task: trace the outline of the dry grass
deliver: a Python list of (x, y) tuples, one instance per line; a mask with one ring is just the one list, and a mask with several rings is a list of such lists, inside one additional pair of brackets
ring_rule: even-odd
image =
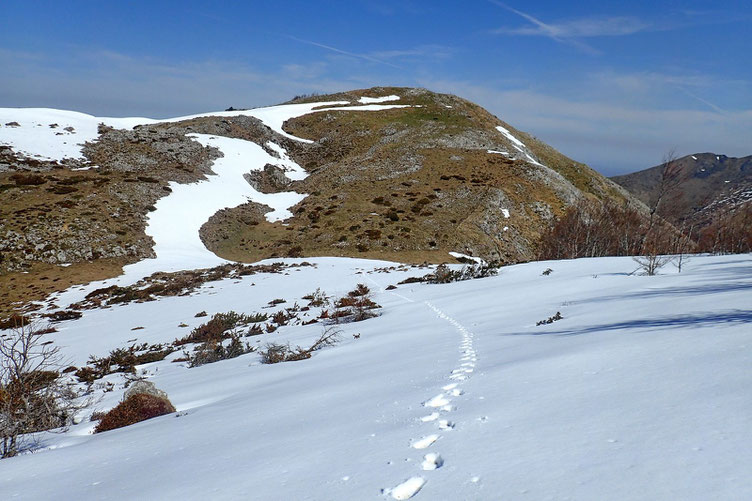
[(0, 274), (0, 319), (20, 309), (29, 310), (28, 303), (32, 301), (41, 301), (53, 292), (66, 289), (71, 286), (114, 277), (122, 274), (122, 267), (127, 264), (127, 260), (121, 259), (100, 259), (96, 261), (76, 263), (68, 267), (64, 267), (42, 263), (35, 263), (29, 268), (28, 273), (15, 272)]

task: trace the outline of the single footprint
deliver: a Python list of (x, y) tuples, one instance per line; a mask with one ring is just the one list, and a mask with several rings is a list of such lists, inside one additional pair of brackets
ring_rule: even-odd
[(444, 462), (440, 454), (436, 453), (429, 453), (424, 456), (424, 460), (421, 465), (423, 470), (426, 471), (436, 470), (442, 466)]
[(456, 388), (450, 391), (451, 395), (455, 396), (459, 396), (464, 394), (464, 392), (462, 389)]
[(440, 420), (439, 423), (439, 429), (444, 430), (449, 430), (454, 428), (455, 424), (452, 422), (448, 420)]
[(438, 412), (434, 412), (429, 415), (424, 416), (419, 419), (423, 422), (429, 422), (434, 421), (439, 418), (439, 414)]
[(446, 391), (452, 390), (458, 386), (458, 383), (450, 383), (441, 388)]
[(440, 394), (435, 396), (422, 404), (426, 407), (433, 407), (431, 408), (441, 407), (449, 404), (450, 400), (443, 394)]
[(411, 443), (411, 447), (418, 449), (424, 449), (432, 445), (439, 437), (439, 435), (431, 434), (420, 439), (416, 440)]
[(420, 477), (412, 477), (398, 485), (392, 489), (388, 489), (384, 492), (396, 500), (406, 500), (411, 498), (420, 491), (427, 481)]

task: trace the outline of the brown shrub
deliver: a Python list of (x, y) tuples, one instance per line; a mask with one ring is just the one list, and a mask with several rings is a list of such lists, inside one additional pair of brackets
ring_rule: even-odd
[(10, 180), (14, 181), (17, 186), (27, 186), (40, 185), (45, 183), (46, 181), (44, 177), (36, 174), (31, 174), (17, 173), (10, 176)]
[(28, 317), (21, 315), (17, 313), (14, 313), (9, 317), (0, 321), (0, 330), (7, 329), (14, 329), (23, 327), (28, 325), (32, 322)]
[(140, 393), (133, 395), (102, 416), (100, 421), (93, 433), (98, 433), (127, 426), (142, 421), (177, 411), (168, 399), (146, 394)]
[(699, 234), (699, 251), (717, 254), (744, 253), (752, 252), (752, 207), (752, 201), (747, 203), (728, 212), (715, 217), (711, 224), (704, 228)]

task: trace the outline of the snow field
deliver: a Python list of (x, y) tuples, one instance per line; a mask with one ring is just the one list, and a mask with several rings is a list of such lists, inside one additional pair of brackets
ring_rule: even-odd
[[(170, 341), (186, 332), (178, 323), (198, 324), (197, 310), (253, 312), (276, 296), (294, 301), (318, 286), (336, 296), (359, 282), (373, 284), (382, 315), (364, 322), (342, 325), (342, 341), (304, 361), (260, 366), (257, 353), (192, 369), (167, 361), (142, 366), (151, 381), (167, 392), (180, 412), (102, 434), (89, 435), (94, 423), (85, 421), (62, 434), (43, 434), (44, 451), (3, 461), (0, 478), (4, 494), (29, 499), (69, 498), (234, 499), (242, 496), (263, 499), (547, 499), (746, 499), (752, 495), (748, 472), (752, 464), (752, 422), (747, 389), (752, 385), (749, 300), (751, 256), (693, 257), (680, 275), (667, 266), (658, 277), (629, 276), (635, 265), (629, 257), (531, 263), (503, 268), (498, 277), (443, 285), (410, 284), (388, 293), (383, 288), (410, 275), (428, 272), (367, 273), (383, 263), (343, 259), (316, 259), (318, 267), (209, 284), (192, 296), (85, 312), (83, 319), (60, 324), (60, 344), (77, 361), (91, 352), (101, 355), (133, 336), (140, 342)], [(258, 340), (306, 345), (320, 333), (321, 325), (282, 328)], [(123, 394), (121, 376), (111, 376), (115, 391), (95, 390), (99, 410), (114, 406)], [(561, 310), (563, 320), (536, 328), (535, 322)], [(184, 474), (202, 468), (200, 478)], [(134, 324), (147, 328), (131, 333)]]

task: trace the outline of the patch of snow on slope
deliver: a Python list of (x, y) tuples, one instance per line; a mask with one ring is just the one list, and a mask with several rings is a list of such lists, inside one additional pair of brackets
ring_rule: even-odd
[[(98, 137), (98, 127), (100, 123), (117, 128), (131, 128), (139, 124), (153, 122), (149, 119), (141, 118), (99, 118), (83, 113), (62, 110), (41, 108), (0, 108), (0, 144), (10, 146), (15, 152), (38, 159), (61, 161), (67, 158), (74, 159), (82, 158), (81, 150), (83, 143), (92, 141)], [(15, 121), (19, 126), (7, 126)], [(54, 128), (49, 127), (56, 124)]]
[(487, 149), (487, 153), (492, 154), (501, 154), (499, 155), (509, 156), (509, 153), (504, 151), (494, 150), (489, 149), (488, 151)]
[(506, 219), (510, 218), (510, 213), (508, 209), (504, 208), (501, 209), (504, 217)]
[(530, 163), (541, 166), (543, 165), (535, 159), (530, 153), (528, 148), (505, 128), (500, 125), (495, 128), (504, 135), (512, 144), (517, 150), (525, 156)]
[(369, 104), (386, 102), (391, 101), (395, 101), (400, 99), (400, 97), (396, 95), (389, 95), (391, 96), (378, 97), (374, 98), (365, 96), (360, 98), (358, 101), (363, 104)]
[(267, 163), (285, 167), (292, 180), (305, 178), (305, 171), (288, 158), (284, 149), (273, 143), (268, 143), (271, 148), (279, 152), (280, 158), (273, 157), (256, 143), (239, 139), (200, 134), (188, 135), (205, 146), (217, 147), (224, 155), (213, 162), (212, 169), (216, 175), (207, 175), (207, 180), (189, 184), (169, 183), (172, 191), (169, 195), (158, 200), (155, 205), (156, 211), (150, 213), (147, 221), (146, 234), (152, 237), (155, 243), (154, 248), (157, 257), (126, 266), (120, 282), (132, 282), (157, 271), (175, 271), (215, 266), (227, 262), (207, 249), (199, 237), (199, 230), (206, 221), (219, 210), (237, 206), (250, 201), (270, 206), (273, 210), (265, 215), (270, 222), (283, 220), (292, 216), (288, 209), (302, 200), (307, 195), (294, 192), (261, 194), (243, 179), (243, 174), (251, 170), (262, 170)]
[(472, 256), (464, 254), (458, 252), (450, 251), (448, 254), (458, 259), (463, 259), (472, 261), (478, 264), (483, 264), (486, 262), (481, 258)]
[(691, 158), (695, 160), (697, 160), (697, 157), (693, 155), (692, 156)]

